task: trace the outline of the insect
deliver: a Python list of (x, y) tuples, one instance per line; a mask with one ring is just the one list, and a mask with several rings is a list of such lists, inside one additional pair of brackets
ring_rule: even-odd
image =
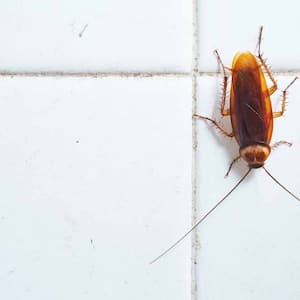
[[(234, 56), (231, 68), (226, 68), (223, 63), (217, 50), (214, 51), (224, 76), (223, 94), (221, 104), (221, 115), (231, 117), (232, 132), (228, 132), (212, 118), (196, 114), (193, 115), (194, 118), (201, 119), (211, 123), (226, 136), (231, 138), (235, 138), (239, 146), (239, 156), (232, 161), (225, 176), (229, 174), (234, 164), (241, 158), (248, 164), (248, 170), (231, 190), (220, 200), (185, 234), (170, 247), (150, 263), (152, 263), (156, 261), (172, 249), (179, 243), (201, 223), (240, 185), (249, 174), (252, 169), (261, 168), (281, 187), (297, 200), (300, 201), (300, 199), (279, 182), (264, 166), (265, 162), (269, 156), (272, 149), (284, 144), (291, 147), (291, 143), (284, 141), (279, 141), (270, 146), (273, 128), (273, 119), (281, 116), (285, 113), (286, 97), (288, 88), (297, 80), (296, 76), (283, 92), (282, 98), (281, 111), (273, 112), (270, 97), (277, 89), (277, 85), (261, 53), (261, 44), (263, 27), (261, 26), (259, 31), (258, 48), (258, 53), (257, 57), (249, 51), (245, 52), (239, 52)], [(230, 69), (232, 76), (230, 94), (230, 105), (229, 109), (225, 109), (226, 95), (227, 91), (228, 77), (226, 73), (226, 69)], [(265, 72), (272, 83), (272, 87), (268, 88), (264, 74)]]

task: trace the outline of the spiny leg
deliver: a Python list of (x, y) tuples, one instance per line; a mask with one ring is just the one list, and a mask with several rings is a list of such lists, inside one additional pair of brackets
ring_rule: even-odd
[(272, 145), (271, 146), (272, 150), (276, 150), (275, 149), (282, 145), (287, 145), (285, 146), (291, 147), (292, 145), (292, 143), (287, 141), (280, 141), (276, 142)]
[(273, 86), (268, 89), (269, 96), (270, 95), (272, 95), (277, 89), (277, 84), (268, 67), (264, 59), (262, 58), (261, 47), (262, 36), (263, 26), (260, 27), (260, 28), (258, 44), (258, 57), (261, 63), (269, 77), (273, 84)]
[(225, 135), (231, 138), (235, 136), (234, 135), (233, 132), (229, 133), (221, 126), (214, 120), (210, 118), (196, 114), (195, 115), (194, 113), (193, 118), (196, 118), (206, 120), (210, 122)]
[(230, 114), (230, 110), (228, 109), (225, 110), (225, 106), (227, 90), (228, 77), (225, 70), (226, 67), (224, 65), (217, 50), (214, 51), (217, 57), (218, 62), (222, 69), (223, 73), (224, 80), (223, 83), (223, 92), (221, 104), (221, 114), (224, 116), (229, 116)]
[[(224, 116), (230, 116), (230, 109), (226, 109), (225, 111), (225, 106), (227, 89), (228, 77), (226, 73), (225, 69), (229, 69), (230, 70), (229, 68), (225, 67), (217, 50), (214, 51), (217, 57), (218, 62), (222, 69), (224, 78), (223, 91), (221, 106), (221, 114)], [(232, 138), (233, 136), (234, 138), (234, 134), (233, 132), (229, 133), (220, 125), (214, 120), (210, 118), (196, 114), (195, 115), (194, 113), (193, 118), (197, 118), (209, 121), (210, 122), (225, 135)]]
[(239, 156), (235, 158), (231, 163), (228, 170), (225, 175), (226, 178), (229, 174), (233, 166), (241, 157), (242, 156)]
[(273, 118), (281, 117), (284, 113), (285, 111), (286, 99), (287, 91), (292, 84), (299, 78), (297, 77), (295, 77), (292, 81), (285, 89), (283, 92), (282, 99), (281, 107), (281, 111), (277, 112), (273, 112)]

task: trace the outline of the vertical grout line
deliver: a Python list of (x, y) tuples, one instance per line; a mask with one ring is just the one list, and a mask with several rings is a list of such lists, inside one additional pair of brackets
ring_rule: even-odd
[[(192, 61), (192, 114), (196, 113), (197, 109), (197, 84), (198, 62), (198, 4), (198, 0), (192, 0), (192, 8), (193, 12), (192, 14), (193, 38)], [(196, 175), (197, 165), (197, 133), (197, 129), (195, 119), (192, 122), (192, 186), (192, 225), (196, 223), (197, 217), (197, 179)], [(191, 300), (197, 300), (197, 251), (199, 242), (198, 237), (197, 230), (192, 231), (191, 252)]]

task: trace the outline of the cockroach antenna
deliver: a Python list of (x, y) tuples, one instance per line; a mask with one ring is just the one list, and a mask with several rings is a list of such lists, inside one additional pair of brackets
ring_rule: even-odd
[(160, 255), (150, 262), (150, 264), (153, 264), (169, 252), (175, 247), (182, 241), (198, 226), (225, 200), (245, 179), (251, 171), (250, 167), (247, 172), (245, 174), (231, 190), (220, 200), (199, 220), (194, 224), (190, 230), (189, 230), (174, 243), (167, 249), (163, 252)]
[(274, 177), (264, 166), (262, 167), (264, 170), (273, 181), (275, 182), (283, 189), (293, 197), (300, 202), (300, 198), (298, 197), (289, 190)]

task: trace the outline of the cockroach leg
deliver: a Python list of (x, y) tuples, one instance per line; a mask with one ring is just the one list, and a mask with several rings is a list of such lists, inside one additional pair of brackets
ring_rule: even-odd
[(258, 44), (258, 56), (257, 56), (269, 77), (273, 84), (273, 86), (268, 89), (269, 96), (270, 95), (272, 95), (277, 89), (277, 84), (274, 78), (271, 73), (271, 72), (262, 56), (261, 50), (261, 46), (262, 36), (263, 26), (260, 27), (260, 28)]
[(281, 107), (281, 111), (277, 112), (273, 112), (273, 118), (281, 117), (284, 113), (285, 111), (286, 99), (287, 91), (292, 84), (299, 78), (297, 77), (295, 77), (288, 85), (283, 92), (282, 99)]
[(280, 141), (276, 142), (272, 145), (271, 146), (272, 150), (276, 150), (275, 149), (282, 145), (287, 145), (285, 146), (291, 147), (292, 145), (292, 143), (287, 141)]
[(241, 157), (242, 156), (239, 156), (235, 158), (231, 163), (228, 170), (225, 175), (224, 177), (227, 177), (229, 174), (233, 166)]
[(261, 55), (261, 46), (262, 36), (263, 26), (260, 26), (259, 34), (258, 45), (258, 54)]
[(214, 52), (217, 57), (218, 62), (222, 69), (224, 77), (227, 77), (225, 70), (225, 67), (217, 50), (214, 50)]
[(273, 84), (274, 85), (270, 87), (269, 89), (268, 87), (268, 91), (269, 95), (272, 95), (277, 89), (277, 84), (270, 70), (262, 57), (260, 53), (258, 55), (259, 61), (260, 59), (261, 64), (264, 68), (268, 76), (272, 82)]
[[(228, 77), (225, 70), (226, 68), (223, 63), (217, 50), (215, 50), (214, 53), (216, 54), (218, 62), (222, 69), (223, 73), (223, 78), (224, 76), (223, 83), (223, 92), (221, 104), (221, 114), (224, 116), (230, 116), (230, 109), (225, 109), (226, 98), (227, 90)], [(228, 67), (227, 69), (229, 69)]]
[(224, 116), (230, 116), (230, 109), (225, 109), (226, 97), (227, 91), (227, 87), (228, 77), (226, 76), (224, 76), (223, 91), (222, 99), (221, 104), (221, 114)]
[(196, 114), (195, 115), (194, 113), (193, 118), (196, 118), (206, 120), (210, 122), (225, 135), (231, 138), (234, 137), (234, 133), (233, 132), (229, 133), (221, 126), (214, 120), (208, 117), (203, 116)]

